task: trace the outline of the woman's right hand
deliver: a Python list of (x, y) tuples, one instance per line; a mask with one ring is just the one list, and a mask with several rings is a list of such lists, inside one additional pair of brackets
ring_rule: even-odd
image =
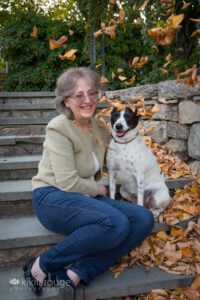
[(107, 196), (107, 190), (105, 186), (103, 185), (98, 185), (98, 195), (105, 196), (103, 197)]

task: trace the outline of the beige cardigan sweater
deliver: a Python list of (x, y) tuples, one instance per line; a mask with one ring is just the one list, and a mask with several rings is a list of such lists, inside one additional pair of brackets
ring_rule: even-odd
[(95, 165), (92, 153), (93, 151), (99, 162), (100, 168), (103, 167), (105, 155), (106, 147), (109, 141), (109, 130), (103, 121), (93, 118), (91, 122), (92, 126), (92, 134), (87, 134), (83, 132), (70, 120), (64, 115), (60, 114), (49, 122), (46, 129), (46, 137), (43, 146), (44, 148), (42, 158), (39, 164), (38, 170), (38, 174), (32, 178), (32, 184), (33, 190), (40, 187), (53, 186), (67, 192), (76, 192), (89, 195), (95, 197), (98, 193), (98, 186), (95, 180), (97, 174), (95, 174)]

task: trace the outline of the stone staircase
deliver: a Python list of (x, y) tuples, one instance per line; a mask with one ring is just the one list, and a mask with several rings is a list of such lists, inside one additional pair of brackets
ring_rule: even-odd
[[(53, 107), (54, 92), (36, 92), (34, 93), (0, 93), (0, 213), (1, 217), (0, 222), (0, 263), (1, 267), (0, 272), (0, 299), (12, 300), (16, 298), (22, 300), (37, 299), (34, 295), (23, 279), (21, 267), (28, 258), (37, 255), (49, 247), (63, 238), (63, 236), (49, 231), (44, 228), (35, 217), (31, 201), (31, 178), (37, 171), (37, 166), (41, 156), (46, 124), (56, 113)], [(142, 267), (135, 266), (130, 269), (125, 270), (116, 280), (114, 274), (109, 271), (96, 278), (89, 286), (84, 288), (84, 292), (82, 285), (77, 290), (77, 299), (84, 299), (84, 293), (87, 300), (103, 299), (137, 294), (150, 291), (157, 288), (169, 289), (173, 289), (190, 285), (193, 280), (193, 276), (179, 275), (173, 275), (155, 268), (148, 272)], [(44, 291), (43, 295), (38, 298), (45, 299), (62, 299), (58, 288), (47, 288)], [(172, 193), (175, 188), (180, 188), (192, 180), (188, 179), (180, 179), (178, 180), (168, 180), (167, 183)], [(169, 227), (165, 224), (156, 223), (154, 229), (155, 232), (162, 230), (168, 231)], [(106, 107), (107, 103), (100, 103), (98, 109)], [(107, 179), (103, 179), (102, 182), (107, 186)], [(186, 226), (186, 223), (182, 223), (181, 226)]]

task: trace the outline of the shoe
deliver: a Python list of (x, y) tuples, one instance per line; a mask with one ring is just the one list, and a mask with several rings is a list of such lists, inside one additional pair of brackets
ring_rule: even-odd
[(65, 269), (61, 270), (58, 270), (58, 272), (56, 272), (57, 278), (59, 278), (57, 282), (59, 287), (59, 296), (61, 300), (75, 300), (76, 298), (76, 292), (75, 287), (73, 282), (68, 276)]
[(42, 284), (38, 281), (32, 276), (31, 269), (34, 263), (37, 258), (33, 257), (35, 258), (31, 258), (23, 267), (24, 275), (24, 277), (28, 284), (32, 289), (32, 290), (37, 296), (41, 295), (42, 291), (43, 284)]

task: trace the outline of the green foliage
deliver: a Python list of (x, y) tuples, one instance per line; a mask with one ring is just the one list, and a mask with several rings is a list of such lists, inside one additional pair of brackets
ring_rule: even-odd
[[(74, 62), (61, 60), (58, 56), (60, 54), (65, 50), (64, 48), (60, 49), (50, 50), (49, 45), (49, 39), (58, 39), (63, 35), (68, 35), (68, 29), (74, 29), (73, 23), (68, 27), (64, 21), (53, 20), (46, 16), (39, 14), (32, 10), (29, 10), (28, 14), (24, 12), (18, 13), (18, 18), (13, 20), (1, 30), (1, 44), (3, 57), (8, 61), (9, 67), (9, 71), (6, 79), (5, 86), (7, 91), (31, 91), (54, 90), (56, 78), (66, 69), (77, 64), (78, 60), (80, 64), (82, 63), (81, 48), (82, 40), (84, 35), (83, 26), (76, 30), (76, 34), (70, 38), (70, 49), (73, 48), (80, 49), (77, 53), (77, 61)], [(31, 37), (30, 35), (33, 30), (34, 25), (38, 25), (38, 33), (37, 37)]]
[[(7, 91), (35, 91), (54, 90), (56, 78), (66, 69), (72, 66), (90, 66), (94, 68), (98, 63), (103, 66), (97, 71), (105, 76), (109, 81), (105, 89), (121, 89), (129, 87), (118, 78), (120, 74), (128, 79), (135, 75), (137, 79), (130, 86), (159, 82), (168, 79), (175, 79), (177, 74), (196, 64), (200, 65), (200, 34), (191, 37), (193, 31), (200, 29), (200, 23), (191, 21), (191, 19), (198, 19), (200, 15), (200, 6), (198, 0), (191, 0), (189, 6), (183, 11), (183, 0), (176, 0), (173, 5), (167, 6), (159, 1), (152, 0), (141, 13), (139, 8), (145, 0), (127, 0), (119, 1), (114, 5), (108, 0), (70, 0), (66, 1), (60, 0), (53, 0), (49, 9), (45, 8), (45, 1), (37, 0), (37, 5), (34, 0), (1, 0), (0, 7), (0, 43), (1, 55), (0, 66), (8, 60), (9, 70), (5, 85)], [(148, 35), (147, 30), (152, 27), (165, 26), (166, 20), (172, 13), (179, 14), (184, 13), (184, 19), (171, 45), (158, 46), (158, 52), (155, 48), (156, 41)], [(102, 21), (108, 26), (111, 19), (117, 22), (116, 38), (112, 39), (108, 36), (94, 38), (93, 33), (100, 29)], [(49, 49), (49, 39), (57, 40), (63, 35), (68, 35), (69, 39), (61, 48), (53, 50)], [(76, 61), (62, 60), (58, 56), (67, 49), (78, 49)], [(148, 62), (141, 68), (131, 67), (132, 59), (136, 57), (148, 56)], [(171, 63), (165, 68), (169, 73), (163, 74), (160, 70), (166, 62), (165, 58), (170, 52), (173, 58)], [(119, 22), (119, 11), (122, 7), (125, 12), (124, 22)], [(38, 28), (37, 38), (30, 36), (35, 24)], [(70, 37), (68, 33), (69, 28), (76, 33)], [(123, 68), (123, 72), (118, 72), (118, 68)], [(112, 73), (116, 75), (112, 80)]]

